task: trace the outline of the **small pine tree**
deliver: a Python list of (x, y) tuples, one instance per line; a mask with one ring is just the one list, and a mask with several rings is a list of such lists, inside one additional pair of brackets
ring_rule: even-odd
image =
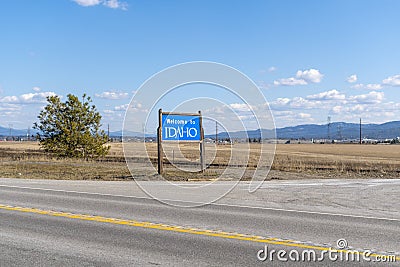
[(53, 153), (61, 157), (82, 158), (87, 159), (92, 158), (96, 158), (107, 155), (110, 147), (105, 145), (108, 141), (108, 137), (103, 130), (100, 130), (101, 124), (101, 115), (96, 109), (95, 105), (91, 105), (92, 99), (84, 94), (81, 102), (76, 95), (68, 94), (66, 102), (61, 102), (60, 97), (56, 96), (51, 96), (47, 97), (47, 104), (38, 116), (39, 122), (34, 122), (34, 128), (40, 131), (38, 138), (42, 147), (45, 151)]

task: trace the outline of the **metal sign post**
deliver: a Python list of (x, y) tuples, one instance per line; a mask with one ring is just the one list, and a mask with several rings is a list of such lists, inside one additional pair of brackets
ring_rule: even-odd
[(200, 163), (201, 171), (204, 172), (205, 170), (205, 159), (204, 161), (205, 153), (204, 135), (204, 131), (202, 125), (202, 120), (201, 111), (198, 111), (200, 118), (199, 117), (200, 129), (200, 139), (201, 137), (200, 144)]
[(161, 174), (163, 173), (163, 162), (164, 154), (162, 144), (164, 141), (179, 142), (200, 142), (200, 163), (201, 171), (204, 172), (205, 168), (205, 162), (204, 158), (205, 154), (204, 139), (204, 131), (202, 125), (202, 121), (201, 110), (197, 113), (183, 113), (163, 112), (162, 109), (159, 109), (159, 126), (157, 130), (158, 152), (158, 173)]
[(163, 173), (163, 159), (164, 157), (162, 145), (162, 109), (159, 109), (159, 126), (157, 130), (157, 137), (158, 155), (158, 173), (161, 174)]

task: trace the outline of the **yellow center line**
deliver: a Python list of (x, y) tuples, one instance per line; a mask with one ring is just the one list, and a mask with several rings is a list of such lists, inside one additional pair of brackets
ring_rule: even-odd
[[(74, 219), (106, 223), (118, 225), (125, 225), (129, 226), (160, 230), (199, 235), (247, 241), (259, 243), (263, 243), (293, 247), (304, 249), (310, 249), (322, 251), (327, 251), (332, 248), (323, 246), (306, 244), (292, 240), (284, 240), (277, 238), (271, 238), (259, 236), (228, 232), (205, 229), (201, 229), (188, 227), (148, 222), (106, 217), (72, 213), (55, 211), (24, 207), (12, 206), (0, 204), (0, 209), (4, 210), (24, 212), (29, 213)], [(345, 249), (337, 249), (334, 251), (346, 253), (355, 252)], [(384, 257), (388, 255), (373, 253), (369, 257)], [(400, 256), (396, 256), (395, 260), (400, 262)], [(362, 254), (362, 250), (358, 253)]]

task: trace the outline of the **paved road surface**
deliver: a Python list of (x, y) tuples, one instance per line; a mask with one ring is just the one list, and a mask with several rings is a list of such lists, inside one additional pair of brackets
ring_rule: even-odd
[[(398, 206), (387, 206), (383, 203), (374, 203), (371, 210), (358, 208), (364, 206), (355, 203), (353, 207), (342, 205), (330, 212), (333, 206), (325, 205), (324, 194), (332, 181), (277, 182), (265, 184), (257, 194), (245, 194), (246, 184), (240, 184), (238, 188), (215, 204), (194, 208), (185, 208), (169, 206), (148, 198), (131, 183), (117, 182), (92, 182), (0, 179), (0, 265), (82, 266), (152, 266), (156, 265), (171, 266), (220, 266), (224, 265), (243, 266), (274, 266), (289, 265), (277, 260), (261, 262), (257, 258), (257, 252), (267, 246), (270, 251), (283, 249), (289, 252), (294, 249), (299, 251), (315, 249), (320, 256), (320, 248), (335, 247), (338, 239), (345, 238), (349, 245), (357, 249), (371, 249), (376, 254), (392, 254), (400, 251), (400, 220), (394, 211)], [(356, 191), (372, 187), (377, 191), (387, 192), (398, 186), (398, 180), (388, 181), (369, 180), (369, 181), (344, 182), (336, 187), (351, 188)], [(274, 202), (268, 200), (284, 188), (289, 192), (310, 192), (318, 206), (318, 210), (309, 205), (310, 199), (296, 196), (298, 206), (303, 208), (300, 212), (293, 209), (290, 196), (275, 198)], [(326, 258), (325, 262), (312, 263), (316, 266), (341, 266), (343, 262), (332, 262)], [(313, 264), (290, 262), (290, 265), (308, 266)], [(359, 266), (368, 264), (364, 262), (351, 264)], [(315, 191), (322, 189), (319, 199)], [(393, 266), (400, 266), (398, 257)], [(377, 207), (382, 212), (376, 213)], [(266, 192), (270, 193), (266, 200)]]

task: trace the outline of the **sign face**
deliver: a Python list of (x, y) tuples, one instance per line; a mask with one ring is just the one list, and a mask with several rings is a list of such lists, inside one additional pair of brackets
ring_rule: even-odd
[(199, 116), (180, 115), (169, 114), (162, 114), (162, 141), (200, 141), (201, 139), (200, 114)]

